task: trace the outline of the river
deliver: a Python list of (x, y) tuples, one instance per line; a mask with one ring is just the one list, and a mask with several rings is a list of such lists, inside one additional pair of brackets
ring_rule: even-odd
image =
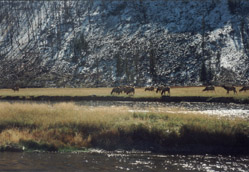
[(13, 171), (17, 172), (26, 171), (24, 172), (39, 171), (51, 171), (55, 172), (67, 171), (74, 172), (72, 171), (97, 172), (108, 172), (115, 171), (119, 172), (124, 171), (143, 171), (160, 172), (167, 171), (174, 172), (179, 171), (183, 172), (188, 171), (197, 171), (216, 172), (225, 171), (246, 172), (249, 168), (249, 156), (225, 156), (217, 155), (219, 156), (207, 155), (166, 155), (154, 154), (147, 152), (125, 152), (121, 151), (109, 152), (97, 150), (91, 150), (93, 151), (78, 153), (30, 153), (25, 152), (21, 153), (12, 153), (8, 152), (0, 153), (0, 172), (6, 172)]
[[(220, 103), (188, 102), (173, 103), (163, 102), (142, 102), (122, 101), (79, 101), (81, 102), (76, 102), (76, 104), (80, 105), (96, 107), (97, 106), (106, 106), (110, 107), (121, 106), (125, 106), (129, 107), (130, 111), (139, 112), (150, 112), (150, 109), (153, 108), (153, 111), (163, 112), (178, 113), (195, 113), (211, 115), (215, 115), (229, 117), (233, 118), (234, 117), (239, 117), (247, 119), (249, 119), (249, 108), (248, 104), (244, 104), (224, 103)], [(174, 108), (178, 108), (177, 112), (173, 110), (172, 111), (169, 109), (176, 109)]]

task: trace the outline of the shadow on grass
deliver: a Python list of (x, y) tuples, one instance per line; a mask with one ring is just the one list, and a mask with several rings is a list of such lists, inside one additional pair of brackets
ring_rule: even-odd
[(1, 122), (0, 125), (0, 134), (3, 130), (7, 129), (18, 128), (20, 130), (27, 128), (32, 130), (33, 129), (37, 128), (38, 126), (34, 124), (28, 123), (24, 123), (20, 121), (21, 122), (15, 121), (3, 121), (5, 122)]
[[(134, 150), (149, 151), (157, 153), (176, 154), (244, 154), (249, 155), (249, 132), (246, 127), (236, 126), (230, 126), (228, 123), (227, 126), (216, 129), (201, 125), (199, 125), (192, 123), (194, 124), (183, 124), (178, 131), (172, 130), (172, 131), (154, 127), (150, 127), (144, 124), (133, 124), (128, 126), (122, 127), (105, 128), (104, 126), (95, 127), (91, 125), (70, 125), (66, 127), (58, 125), (54, 129), (50, 128), (47, 130), (36, 130), (36, 133), (41, 132), (46, 135), (52, 134), (46, 141), (42, 142), (35, 140), (20, 140), (17, 146), (13, 145), (2, 146), (0, 150), (3, 151), (21, 150), (25, 147), (25, 150), (52, 151), (60, 151), (60, 149), (66, 149), (67, 151), (80, 149), (80, 145), (84, 145), (88, 148), (96, 148), (113, 151), (118, 149), (129, 150), (127, 151)], [(79, 137), (82, 143), (77, 145), (73, 137), (74, 133), (80, 133)], [(62, 144), (53, 144), (56, 139), (56, 142)], [(29, 128), (31, 133), (33, 129)], [(141, 116), (144, 118), (149, 116)], [(1, 126), (1, 128), (5, 128), (6, 127)]]
[(179, 154), (183, 153), (190, 154), (204, 154), (208, 153), (213, 154), (249, 154), (249, 137), (244, 133), (240, 131), (235, 132), (232, 134), (228, 134), (220, 132), (214, 132), (214, 133), (201, 130), (188, 125), (181, 126), (180, 133), (176, 133), (175, 131), (169, 132), (158, 130), (150, 130), (140, 125), (129, 131), (125, 131), (121, 129), (115, 130), (104, 131), (99, 133), (95, 133), (92, 137), (91, 146), (107, 150), (112, 150), (119, 149), (130, 150), (134, 149), (138, 150), (165, 153), (175, 153)]

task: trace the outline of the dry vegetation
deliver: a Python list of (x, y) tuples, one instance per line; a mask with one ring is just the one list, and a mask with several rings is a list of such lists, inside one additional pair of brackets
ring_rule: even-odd
[(210, 145), (234, 147), (248, 147), (249, 141), (249, 123), (247, 119), (242, 119), (238, 118), (234, 119), (221, 118), (214, 116), (210, 116), (194, 114), (184, 114), (178, 113), (178, 109), (171, 109), (174, 113), (159, 112), (149, 109), (149, 112), (130, 112), (127, 107), (98, 107), (80, 106), (73, 103), (43, 104), (27, 103), (0, 103), (0, 145), (3, 150), (6, 145), (19, 145), (24, 146), (29, 149), (54, 150), (58, 150), (66, 148), (74, 148), (79, 149), (83, 147), (89, 148), (94, 147), (109, 149), (137, 149), (162, 151), (167, 149), (168, 147), (186, 145), (199, 145), (210, 146)]

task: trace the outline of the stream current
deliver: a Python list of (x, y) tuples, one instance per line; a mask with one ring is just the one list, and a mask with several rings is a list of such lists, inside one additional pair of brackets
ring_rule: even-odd
[(48, 171), (59, 172), (63, 171), (78, 172), (110, 172), (115, 171), (119, 172), (126, 171), (135, 171), (139, 172), (143, 171), (154, 172), (162, 172), (166, 171), (173, 172), (179, 171), (181, 172), (194, 171), (217, 172), (225, 171), (230, 172), (232, 171), (237, 172), (247, 172), (249, 168), (249, 156), (223, 156), (219, 155), (215, 156), (211, 155), (166, 155), (154, 154), (147, 152), (122, 152), (124, 151), (107, 152), (99, 150), (93, 150), (88, 152), (74, 153), (12, 153), (8, 152), (0, 153), (0, 172), (7, 172), (12, 171), (19, 172)]

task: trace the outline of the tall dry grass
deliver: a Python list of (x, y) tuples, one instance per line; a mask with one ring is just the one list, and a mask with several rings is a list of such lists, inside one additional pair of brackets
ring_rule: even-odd
[(80, 146), (87, 146), (90, 141), (89, 135), (94, 132), (111, 128), (115, 122), (117, 122), (128, 115), (126, 108), (107, 108), (102, 107), (97, 108), (93, 108), (85, 106), (78, 106), (72, 103), (61, 103), (52, 105), (44, 104), (39, 104), (5, 103), (0, 103), (0, 145), (13, 142), (16, 143), (22, 140), (27, 140), (31, 139), (40, 142), (50, 142), (54, 143), (58, 146), (62, 146), (66, 144)]
[(130, 149), (134, 148), (143, 149), (147, 149), (152, 147), (160, 149), (170, 146), (189, 144), (237, 146), (248, 146), (249, 140), (249, 123), (247, 119), (242, 119), (238, 118), (234, 119), (222, 118), (215, 116), (211, 116), (196, 114), (186, 114), (178, 113), (178, 109), (169, 109), (175, 113), (163, 112), (157, 112), (152, 108), (145, 112), (132, 112), (126, 107), (100, 107), (80, 106), (73, 103), (43, 104), (27, 103), (0, 103), (0, 146), (11, 144), (20, 144), (28, 147), (49, 148), (48, 145), (52, 145), (58, 149), (66, 147), (98, 147), (108, 149), (123, 148)]

